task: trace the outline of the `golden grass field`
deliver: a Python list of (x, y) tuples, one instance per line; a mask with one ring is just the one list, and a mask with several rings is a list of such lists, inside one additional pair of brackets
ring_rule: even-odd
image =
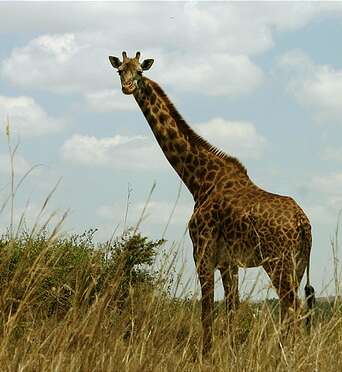
[(34, 237), (24, 233), (12, 239), (9, 235), (3, 236), (0, 242), (0, 371), (335, 371), (342, 370), (342, 312), (339, 302), (318, 301), (311, 335), (307, 334), (303, 326), (299, 326), (296, 337), (289, 336), (279, 345), (279, 328), (276, 301), (252, 302), (243, 302), (228, 328), (223, 303), (216, 303), (216, 313), (213, 354), (211, 358), (202, 359), (200, 353), (201, 345), (200, 302), (195, 298), (175, 298), (171, 293), (168, 273), (151, 271), (150, 267), (162, 242), (153, 242), (137, 234), (129, 232), (113, 241), (100, 245), (92, 242), (93, 230), (81, 236), (61, 238), (43, 231), (37, 231)]
[[(139, 234), (137, 228), (128, 230), (121, 235), (105, 243), (93, 243), (95, 230), (90, 230), (81, 235), (62, 235), (60, 231), (65, 215), (51, 229), (51, 218), (42, 224), (35, 223), (32, 229), (25, 228), (25, 218), (20, 219), (18, 227), (13, 224), (13, 209), (15, 194), (22, 180), (14, 184), (14, 150), (8, 141), (11, 164), (11, 194), (0, 208), (1, 213), (8, 204), (11, 214), (8, 232), (0, 237), (0, 372), (20, 372), (136, 371), (342, 371), (342, 306), (340, 302), (337, 251), (338, 228), (332, 246), (335, 259), (331, 270), (335, 277), (336, 298), (317, 301), (311, 335), (306, 332), (303, 319), (294, 332), (290, 332), (287, 338), (280, 338), (281, 328), (279, 324), (277, 300), (266, 300), (256, 303), (250, 299), (243, 302), (233, 318), (227, 319), (223, 302), (216, 302), (214, 330), (214, 343), (211, 357), (201, 358), (201, 343), (200, 302), (198, 296), (190, 295), (179, 297), (173, 295), (180, 279), (175, 273), (174, 260), (165, 257), (165, 263), (154, 264), (164, 242), (151, 240)], [(45, 210), (54, 189), (43, 204), (41, 214)]]

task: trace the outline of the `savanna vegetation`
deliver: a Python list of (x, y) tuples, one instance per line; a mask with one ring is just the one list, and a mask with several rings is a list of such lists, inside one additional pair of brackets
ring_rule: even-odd
[(214, 371), (336, 371), (342, 369), (342, 310), (339, 302), (317, 302), (315, 320), (311, 336), (306, 333), (304, 327), (299, 326), (296, 337), (289, 336), (280, 343), (276, 300), (254, 303), (250, 301), (243, 302), (235, 317), (227, 324), (223, 303), (216, 303), (215, 338), (212, 359), (202, 360), (200, 354), (201, 344), (200, 304), (197, 298), (178, 298), (173, 295), (172, 270), (155, 270), (154, 260), (164, 241), (152, 241), (131, 229), (111, 241), (101, 244), (93, 242), (94, 229), (78, 236), (60, 237), (55, 232), (49, 233), (45, 230), (41, 230), (32, 235), (24, 232), (14, 238), (7, 233), (0, 238), (0, 361), (1, 371)]
[[(154, 241), (140, 234), (137, 228), (129, 229), (122, 234), (104, 243), (95, 243), (94, 236), (97, 230), (90, 230), (81, 235), (65, 235), (60, 232), (64, 219), (64, 215), (53, 229), (49, 220), (28, 230), (21, 219), (18, 228), (14, 227), (12, 218), (7, 232), (0, 237), (0, 371), (43, 372), (92, 371), (282, 371), (342, 371), (342, 309), (339, 297), (318, 301), (315, 309), (314, 322), (311, 334), (306, 333), (303, 320), (297, 325), (295, 335), (291, 331), (286, 339), (280, 337), (281, 327), (278, 322), (278, 311), (277, 300), (254, 302), (250, 299), (243, 301), (234, 317), (227, 319), (223, 302), (216, 302), (214, 330), (214, 343), (212, 357), (201, 358), (201, 340), (200, 303), (197, 295), (174, 296), (180, 279), (175, 273), (173, 259), (160, 260), (160, 252), (165, 242), (161, 239)], [(11, 194), (4, 202), (12, 208), (17, 186), (12, 179)], [(331, 271), (335, 273), (337, 293), (339, 288), (338, 263), (336, 259)], [(338, 245), (337, 236), (332, 245), (335, 258)], [(12, 177), (14, 152), (10, 147)], [(43, 205), (42, 211), (48, 202), (49, 196)]]

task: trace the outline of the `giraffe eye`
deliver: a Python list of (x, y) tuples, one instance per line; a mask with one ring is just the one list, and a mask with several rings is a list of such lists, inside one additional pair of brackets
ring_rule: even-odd
[(122, 74), (122, 70), (119, 70), (117, 71), (120, 76)]
[(142, 71), (138, 70), (137, 73), (138, 75), (142, 75)]

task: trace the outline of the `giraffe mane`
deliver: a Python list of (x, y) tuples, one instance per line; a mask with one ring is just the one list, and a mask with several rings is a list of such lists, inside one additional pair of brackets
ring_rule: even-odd
[(179, 127), (188, 139), (195, 145), (199, 145), (205, 149), (212, 154), (220, 158), (228, 161), (236, 165), (243, 173), (247, 174), (247, 170), (240, 161), (236, 158), (226, 153), (215, 146), (210, 144), (207, 140), (195, 132), (183, 118), (174, 105), (163, 90), (157, 83), (152, 80), (145, 77), (145, 78), (152, 86), (158, 95), (163, 101), (167, 107), (170, 113), (177, 123)]

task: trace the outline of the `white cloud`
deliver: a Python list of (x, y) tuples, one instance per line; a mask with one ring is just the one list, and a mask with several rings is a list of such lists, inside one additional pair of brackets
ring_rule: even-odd
[(164, 58), (165, 64), (157, 79), (173, 86), (179, 90), (194, 92), (202, 95), (223, 96), (239, 96), (251, 92), (262, 82), (263, 74), (261, 70), (244, 55), (231, 55), (223, 52), (219, 54), (211, 54), (208, 56), (194, 56), (189, 54), (182, 57), (180, 64), (178, 55), (174, 60)]
[(76, 164), (91, 165), (96, 165), (122, 169), (130, 168), (143, 170), (150, 169), (158, 169), (162, 168), (166, 165), (166, 161), (163, 157), (163, 155), (157, 144), (142, 136), (128, 137), (117, 135), (113, 137), (98, 138), (93, 136), (87, 136), (75, 134), (63, 144), (61, 151), (62, 157), (66, 160)]
[[(84, 33), (70, 34), (44, 35), (32, 40), (25, 46), (13, 50), (11, 56), (2, 62), (2, 75), (12, 83), (21, 87), (27, 87), (46, 90), (59, 93), (78, 93), (83, 94), (90, 105), (100, 110), (112, 110), (113, 105), (105, 102), (100, 104), (100, 100), (108, 101), (115, 93), (111, 88), (120, 86), (119, 79), (110, 65), (107, 58), (111, 51), (108, 47), (98, 45), (99, 34)], [(254, 89), (261, 83), (263, 75), (261, 70), (246, 56), (241, 54), (217, 53), (211, 53), (207, 57), (199, 55), (193, 50), (185, 55), (179, 51), (171, 53), (167, 50), (153, 49), (151, 51), (145, 50), (144, 56), (152, 56), (157, 60), (154, 76), (162, 84), (168, 84), (179, 90), (195, 92), (206, 95), (218, 95), (237, 96), (248, 93)], [(127, 102), (121, 98), (115, 108), (127, 109)]]
[(19, 233), (23, 231), (31, 231), (35, 226), (35, 231), (36, 231), (49, 221), (48, 227), (52, 229), (57, 226), (57, 225), (61, 219), (64, 212), (56, 209), (52, 209), (51, 205), (47, 205), (47, 206), (42, 212), (43, 203), (27, 202), (27, 205), (15, 205), (13, 211), (10, 210), (9, 203), (3, 212), (0, 216), (0, 233), (4, 233), (10, 225), (11, 218), (13, 213), (14, 232), (17, 232), (18, 228), (20, 227)]
[[(16, 154), (14, 158), (14, 175), (17, 176), (22, 176), (32, 168), (32, 166), (23, 156)], [(7, 175), (5, 176), (9, 176), (11, 172), (11, 163), (10, 158), (8, 154), (0, 154), (0, 173)]]
[(138, 107), (133, 97), (123, 95), (120, 91), (116, 90), (111, 90), (107, 89), (107, 90), (98, 91), (93, 93), (89, 93), (85, 95), (85, 99), (90, 109), (99, 112), (129, 111), (138, 110)]
[(332, 210), (329, 206), (328, 203), (322, 203), (318, 204), (306, 205), (305, 212), (311, 222), (312, 226), (319, 225), (328, 225), (333, 227), (333, 224), (336, 220), (336, 210)]
[[(32, 40), (22, 47), (14, 49), (9, 57), (2, 62), (1, 70), (4, 77), (15, 85), (61, 93), (95, 94), (100, 91), (107, 91), (113, 87), (119, 87), (119, 80), (111, 74), (112, 70), (106, 57), (110, 54), (120, 54), (129, 39), (130, 55), (143, 46), (142, 55), (157, 59), (152, 77), (156, 76), (161, 84), (168, 83), (176, 89), (212, 95), (236, 96), (250, 92), (260, 84), (263, 75), (261, 71), (251, 60), (251, 56), (264, 52), (273, 46), (273, 34), (275, 29), (282, 31), (300, 29), (317, 16), (342, 14), (342, 7), (336, 4), (278, 3), (249, 4), (233, 3), (191, 3), (154, 4), (147, 8), (145, 4), (133, 3), (109, 3), (45, 4), (41, 7), (34, 4), (20, 6), (0, 4), (0, 12), (9, 16), (0, 27), (4, 30), (40, 30), (45, 34)], [(62, 15), (68, 13), (72, 23)], [(204, 44), (206, 53), (202, 54)], [(88, 103), (94, 103), (94, 98)]]
[(312, 226), (325, 225), (334, 228), (337, 216), (342, 207), (342, 172), (333, 172), (325, 174), (318, 174), (307, 179), (302, 187), (305, 191), (302, 198), (306, 201), (303, 204), (304, 209), (312, 223)]
[(10, 124), (10, 130), (13, 131), (21, 136), (30, 137), (38, 136), (58, 131), (63, 128), (64, 122), (60, 119), (53, 118), (47, 114), (41, 106), (37, 104), (33, 98), (25, 96), (17, 97), (12, 97), (0, 96), (0, 119), (5, 120), (8, 116)]
[(328, 146), (322, 151), (321, 156), (323, 159), (328, 160), (333, 160), (337, 161), (342, 162), (342, 148), (332, 147), (333, 146)]
[(309, 208), (310, 213), (319, 221), (324, 221), (324, 219), (332, 223), (336, 221), (337, 214), (342, 208), (342, 172), (336, 172), (328, 174), (316, 176), (311, 179), (310, 184), (310, 188), (314, 193), (315, 199), (320, 201), (319, 205), (316, 204)]
[(300, 51), (292, 51), (282, 56), (278, 61), (278, 70), (284, 74), (286, 86), (289, 92), (302, 104), (309, 107), (317, 114), (320, 119), (329, 118), (340, 118), (342, 114), (342, 69), (338, 69), (332, 66), (315, 64), (307, 55)]
[[(173, 215), (171, 216), (174, 207), (174, 203), (167, 201), (150, 201), (146, 208), (146, 211), (144, 216), (144, 220), (149, 223), (153, 224), (157, 224), (166, 225), (171, 217), (170, 224), (175, 226), (176, 224), (186, 226), (188, 222), (193, 211), (193, 205), (177, 204), (174, 211)], [(137, 215), (140, 216), (142, 213), (146, 203), (139, 202), (136, 206)]]
[[(128, 16), (136, 17), (138, 12), (145, 15), (151, 12), (144, 4), (139, 4), (131, 2), (111, 4), (107, 2), (95, 2), (87, 4), (83, 2), (68, 3), (62, 2), (44, 2), (37, 4), (23, 1), (21, 5), (20, 4), (0, 2), (0, 10), (3, 17), (0, 26), (0, 32), (37, 32), (37, 30), (44, 33), (57, 32), (62, 32), (81, 31), (85, 29), (94, 30), (101, 28), (106, 28), (115, 27), (112, 20), (121, 17), (126, 20)], [(127, 31), (131, 25), (127, 24)]]
[[(114, 207), (106, 205), (102, 205), (97, 208), (95, 212), (97, 216), (103, 219), (110, 220), (112, 220), (118, 217), (116, 212), (116, 208), (115, 210)], [(122, 213), (121, 216), (122, 218)]]
[(257, 133), (255, 126), (251, 122), (227, 121), (221, 118), (216, 118), (204, 123), (195, 125), (196, 131), (211, 143), (231, 155), (244, 158), (257, 158), (261, 156), (266, 145), (266, 139)]
[(325, 194), (339, 196), (342, 198), (342, 172), (336, 172), (329, 174), (320, 176), (316, 176), (312, 179), (311, 183), (311, 187), (316, 190)]
[(304, 27), (316, 17), (323, 16), (342, 16), (342, 5), (337, 2), (287, 2), (264, 2), (261, 4), (257, 3), (252, 6), (241, 7), (243, 11), (246, 21), (252, 20), (252, 23), (257, 25), (271, 28), (274, 28), (279, 31), (293, 31)]
[[(128, 137), (117, 135), (110, 137), (98, 138), (94, 136), (75, 134), (64, 143), (61, 149), (61, 154), (64, 160), (77, 164), (90, 165), (97, 165), (122, 169), (163, 169), (167, 166), (167, 161), (157, 143), (143, 136), (138, 136)], [(195, 130), (214, 145), (218, 146), (223, 150), (235, 155), (244, 158), (257, 158), (262, 154), (266, 141), (262, 136), (258, 134), (253, 124), (248, 122), (231, 122), (218, 118), (210, 120), (206, 123), (199, 124), (194, 126)]]
[(88, 34), (84, 33), (76, 35), (71, 33), (66, 34), (46, 35), (40, 36), (30, 41), (26, 46), (14, 49), (9, 57), (2, 62), (2, 76), (17, 86), (60, 93), (76, 93), (89, 92), (89, 90), (100, 90), (107, 86), (110, 81), (109, 68), (109, 64), (107, 60), (107, 53), (100, 48), (95, 46), (97, 41), (97, 35), (92, 35), (90, 40)]
[[(154, 48), (164, 43), (167, 49), (176, 47), (185, 50), (191, 47), (203, 50), (202, 46), (211, 51), (227, 51), (231, 53), (243, 53), (249, 55), (262, 52), (273, 45), (272, 34), (274, 29), (282, 31), (300, 29), (317, 16), (341, 15), (342, 11), (342, 5), (337, 2), (318, 3), (318, 2), (254, 3), (245, 4), (236, 2), (215, 3), (197, 2), (183, 3), (175, 2), (166, 4), (154, 2), (147, 7), (144, 3), (135, 2), (113, 3), (109, 2), (77, 3), (44, 3), (40, 4), (24, 2), (20, 4), (6, 2), (0, 4), (0, 12), (2, 16), (0, 31), (11, 32), (30, 32), (53, 33), (78, 32), (85, 30), (92, 32), (104, 31), (102, 37), (98, 40), (98, 44), (103, 44), (105, 39), (109, 39), (113, 48), (123, 45), (125, 40), (129, 40), (132, 48), (140, 47), (144, 45), (149, 48)], [(156, 33), (152, 31), (151, 26), (155, 26)]]
[[(170, 218), (170, 225), (183, 225), (185, 228), (193, 211), (193, 204), (182, 204), (178, 203), (176, 206), (170, 201), (156, 201), (152, 200), (147, 204), (144, 202), (138, 202), (130, 205), (128, 216), (131, 224), (136, 224), (141, 217), (144, 210), (143, 221), (149, 223), (149, 224), (166, 226)], [(103, 219), (117, 222), (122, 220), (123, 217), (120, 209), (120, 215), (117, 214), (117, 209), (111, 206), (103, 205), (96, 209), (96, 215)], [(173, 214), (172, 213), (175, 206)]]

